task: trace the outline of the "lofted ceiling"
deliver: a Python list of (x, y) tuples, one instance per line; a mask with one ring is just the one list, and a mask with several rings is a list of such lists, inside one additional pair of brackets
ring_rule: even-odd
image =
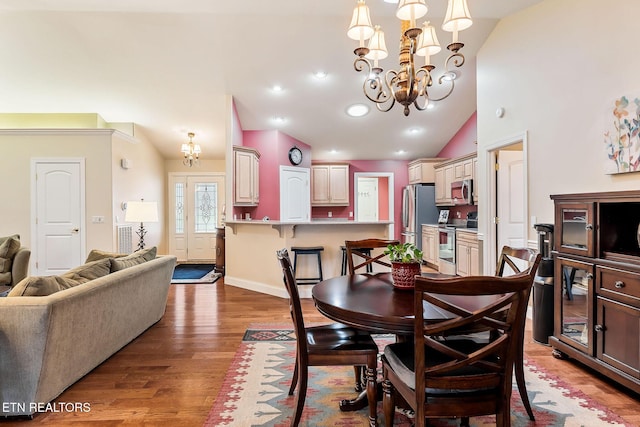
[[(179, 149), (190, 131), (196, 134), (194, 141), (202, 146), (204, 159), (221, 159), (225, 154), (226, 97), (232, 95), (244, 130), (277, 129), (311, 146), (314, 159), (408, 159), (435, 156), (476, 109), (475, 56), (499, 19), (535, 4), (541, 0), (467, 0), (475, 25), (460, 33), (466, 59), (452, 95), (428, 111), (415, 111), (405, 118), (399, 105), (385, 114), (373, 108), (364, 118), (348, 118), (344, 110), (353, 103), (368, 103), (362, 92), (363, 75), (353, 69), (355, 42), (345, 36), (356, 0), (249, 0), (237, 1), (199, 0), (0, 0), (0, 49), (2, 56), (0, 74), (0, 113), (99, 113), (107, 122), (133, 122), (167, 159), (180, 157)], [(378, 0), (368, 0), (372, 21), (385, 29), (389, 57), (380, 64), (386, 69), (397, 68), (399, 21), (394, 17), (395, 5)], [(436, 27), (444, 51), (432, 58), (441, 69), (445, 58), (444, 48), (452, 36), (439, 30), (446, 7), (446, 0), (428, 0), (429, 18)], [(329, 74), (319, 81), (312, 73), (322, 70)], [(283, 90), (277, 94), (270, 88), (279, 84)], [(274, 117), (284, 117), (284, 123), (274, 123)]]

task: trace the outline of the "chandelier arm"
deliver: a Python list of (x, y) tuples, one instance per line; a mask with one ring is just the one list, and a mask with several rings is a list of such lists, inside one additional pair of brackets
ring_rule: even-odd
[(463, 54), (459, 52), (455, 52), (448, 57), (445, 62), (445, 67), (447, 71), (450, 71), (450, 62), (453, 61), (453, 65), (458, 68), (462, 66), (465, 62), (465, 58)]
[[(427, 87), (431, 85), (431, 79), (430, 72), (424, 68), (420, 68), (416, 73), (416, 81), (419, 82), (418, 95), (414, 101), (413, 104), (418, 111), (424, 111), (429, 103), (430, 100), (428, 96)], [(419, 101), (422, 97), (424, 99), (424, 103), (421, 106)]]
[(358, 72), (362, 71), (366, 71), (367, 76), (363, 83), (363, 92), (368, 99), (376, 104), (383, 104), (389, 101), (391, 97), (384, 89), (382, 82), (380, 78), (379, 69), (373, 68), (368, 60), (363, 57), (358, 57), (354, 62), (354, 67)]

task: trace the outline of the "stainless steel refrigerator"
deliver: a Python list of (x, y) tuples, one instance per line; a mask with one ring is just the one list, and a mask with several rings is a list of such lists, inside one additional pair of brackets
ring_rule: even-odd
[(438, 220), (439, 210), (435, 204), (435, 186), (428, 184), (414, 184), (404, 188), (402, 194), (402, 241), (413, 243), (422, 250), (421, 227), (422, 224), (437, 224)]

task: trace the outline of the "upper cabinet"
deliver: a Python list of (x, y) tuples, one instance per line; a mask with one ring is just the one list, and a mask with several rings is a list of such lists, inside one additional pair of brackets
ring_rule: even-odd
[(256, 206), (259, 202), (259, 161), (260, 153), (253, 148), (240, 146), (233, 146), (234, 156), (234, 205), (239, 206)]
[[(451, 183), (464, 180), (475, 180), (477, 165), (477, 157), (476, 152), (468, 155), (442, 162), (435, 166), (434, 174), (435, 178), (436, 205), (445, 206), (450, 206), (454, 205), (451, 194)], [(477, 201), (477, 185), (472, 186), (474, 204)]]
[(314, 164), (311, 168), (311, 206), (345, 206), (349, 205), (350, 190), (349, 189), (349, 164)]
[(410, 162), (408, 166), (409, 178), (409, 184), (420, 184), (424, 183), (428, 184), (436, 182), (435, 177), (435, 166), (440, 163), (447, 160), (446, 158), (422, 158)]

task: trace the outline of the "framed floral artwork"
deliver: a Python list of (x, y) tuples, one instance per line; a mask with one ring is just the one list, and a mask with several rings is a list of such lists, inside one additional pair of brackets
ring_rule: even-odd
[(605, 167), (605, 173), (610, 174), (616, 174), (640, 171), (640, 96), (623, 96), (617, 99), (607, 115), (606, 121), (607, 125), (604, 135), (604, 141), (606, 154)]

